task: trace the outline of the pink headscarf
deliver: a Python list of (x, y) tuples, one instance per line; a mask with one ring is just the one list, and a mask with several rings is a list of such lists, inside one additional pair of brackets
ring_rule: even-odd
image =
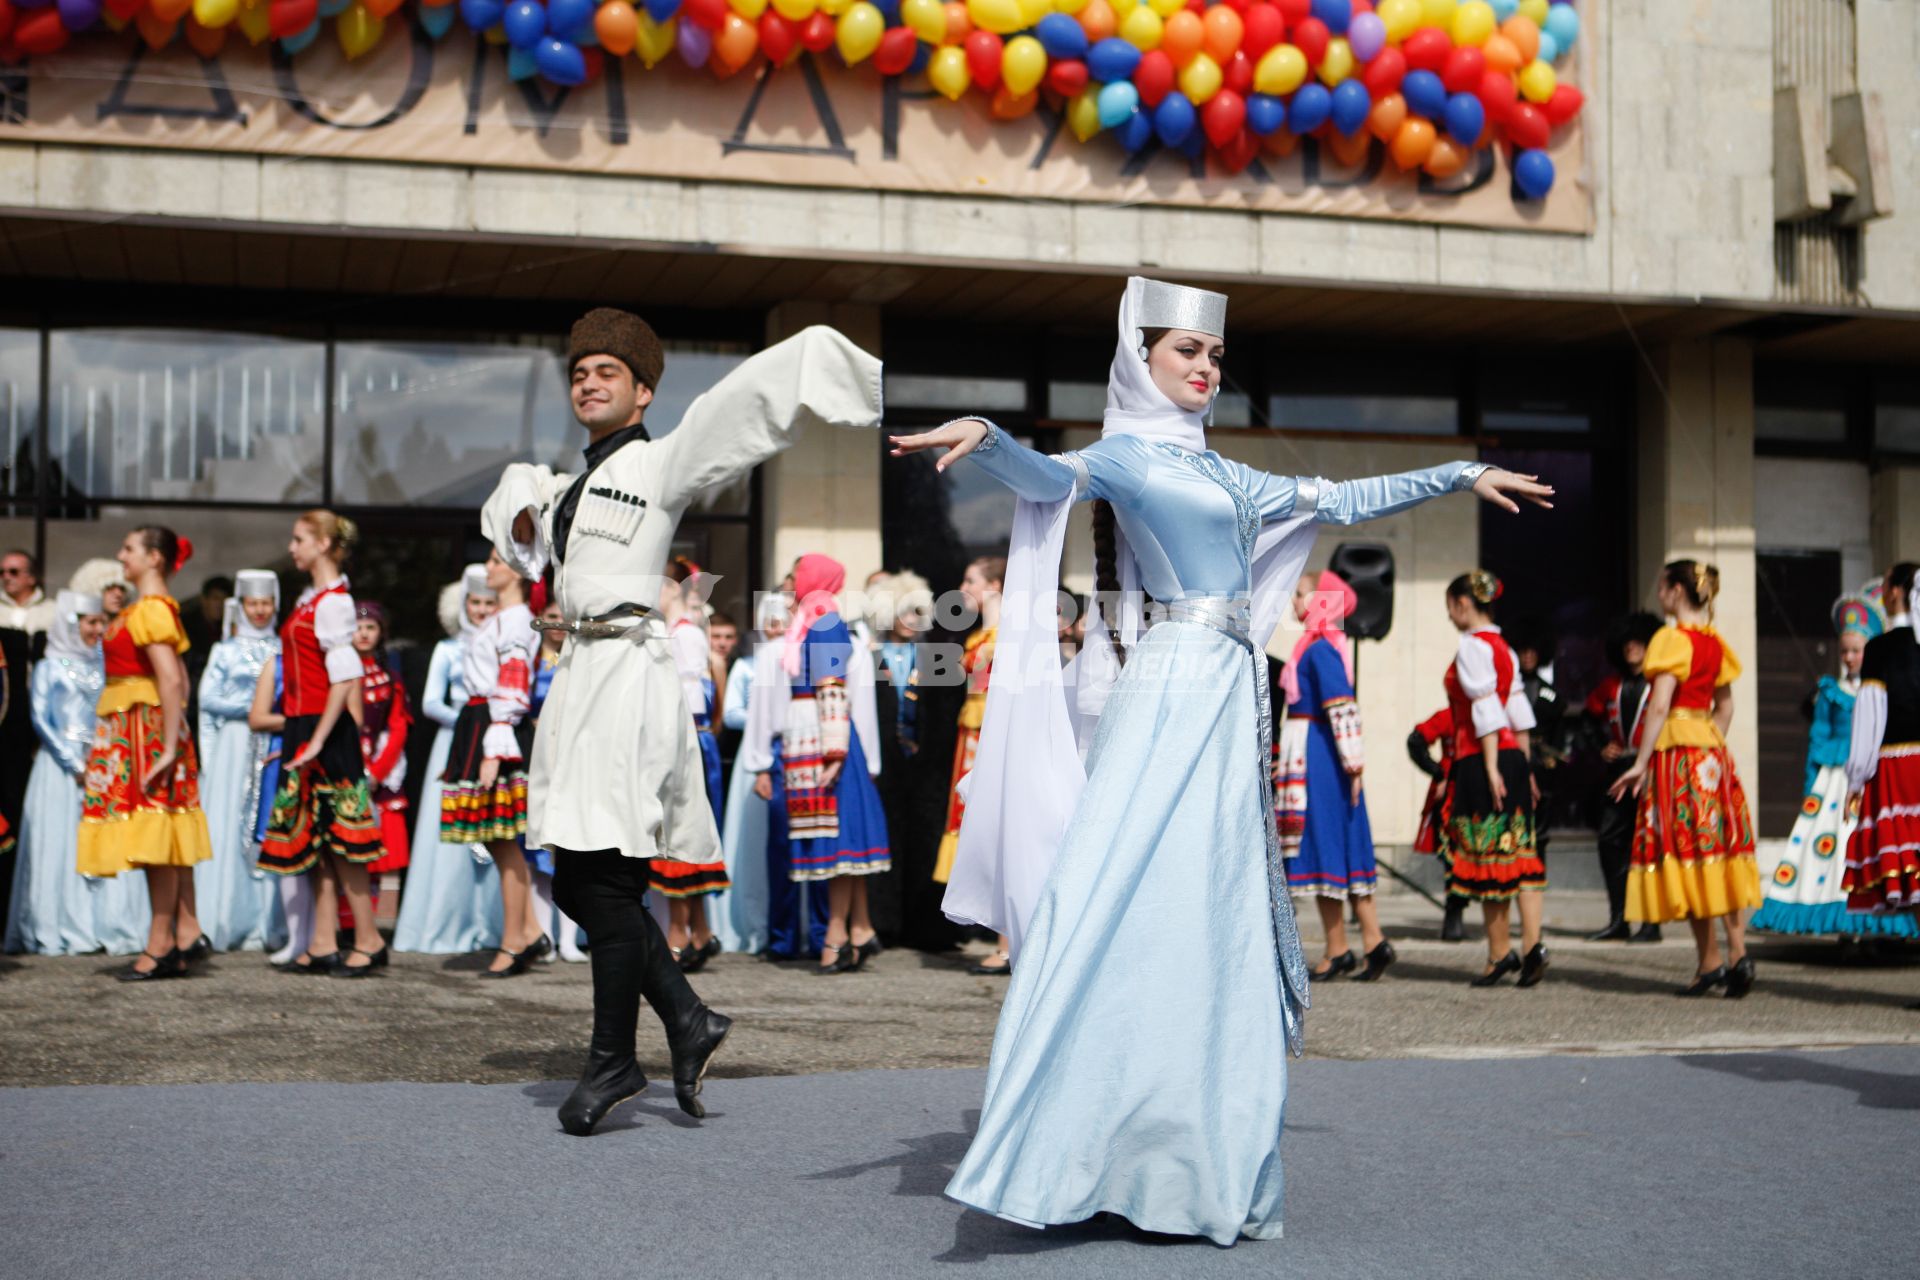
[(802, 667), (802, 654), (805, 637), (811, 625), (823, 616), (837, 612), (838, 606), (835, 597), (844, 586), (846, 570), (839, 562), (825, 555), (809, 554), (799, 558), (794, 570), (795, 609), (785, 637), (783, 667), (790, 678), (799, 675)]
[(1288, 707), (1299, 700), (1298, 666), (1308, 647), (1316, 641), (1324, 639), (1339, 654), (1350, 682), (1354, 671), (1351, 649), (1344, 628), (1344, 621), (1358, 606), (1358, 596), (1343, 578), (1329, 570), (1323, 571), (1307, 604), (1304, 629), (1282, 674), (1281, 682)]

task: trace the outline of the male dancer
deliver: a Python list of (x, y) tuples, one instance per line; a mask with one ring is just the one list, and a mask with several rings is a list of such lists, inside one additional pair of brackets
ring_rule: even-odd
[(528, 843), (554, 850), (556, 902), (590, 937), (595, 1019), (587, 1067), (558, 1114), (566, 1132), (585, 1137), (610, 1109), (647, 1085), (634, 1056), (639, 1001), (643, 996), (665, 1024), (678, 1105), (693, 1117), (705, 1116), (699, 1096), (705, 1071), (733, 1024), (694, 994), (645, 904), (650, 859), (662, 855), (695, 862), (722, 861), (695, 734), (656, 604), (669, 550), (683, 510), (705, 490), (730, 482), (787, 445), (802, 426), (877, 427), (881, 417), (881, 364), (831, 328), (813, 327), (747, 360), (693, 404), (672, 434), (653, 441), (642, 421), (664, 371), (664, 353), (654, 330), (631, 313), (596, 308), (572, 327), (568, 361), (573, 412), (588, 434), (585, 472), (573, 477), (523, 463), (509, 466), (482, 513), (483, 530), (503, 557), (530, 579), (552, 570), (570, 641), (560, 653), (531, 765)]

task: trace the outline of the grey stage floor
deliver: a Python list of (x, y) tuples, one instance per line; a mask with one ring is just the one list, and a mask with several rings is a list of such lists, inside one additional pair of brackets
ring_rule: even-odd
[(527, 1277), (890, 1277), (1286, 1275), (1313, 1278), (1913, 1275), (1911, 1166), (1920, 1131), (1920, 1048), (1881, 1046), (1827, 1052), (1296, 1063), (1284, 1151), (1289, 1182), (1287, 1239), (1220, 1250), (1203, 1243), (1154, 1241), (1107, 1224), (1034, 1232), (962, 1210), (939, 1194), (973, 1127), (983, 1074), (976, 1070), (885, 1071), (710, 1081), (705, 1124), (682, 1118), (660, 1086), (585, 1142), (559, 1134), (552, 1113), (565, 1085), (277, 1084), (6, 1089), (0, 1098), (0, 1275), (26, 1278)]

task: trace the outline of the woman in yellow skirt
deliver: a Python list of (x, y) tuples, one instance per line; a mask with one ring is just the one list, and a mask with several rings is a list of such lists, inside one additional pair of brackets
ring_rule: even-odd
[[(949, 881), (965, 807), (958, 785), (973, 766), (981, 730), (996, 640), (1006, 562), (1004, 558), (990, 557), (973, 560), (964, 571), (960, 591), (969, 606), (979, 614), (980, 626), (965, 641), (963, 665), (967, 678), (967, 692), (959, 717), (959, 728), (952, 769), (947, 820), (937, 853), (933, 880), (943, 884)], [(1000, 936), (995, 955), (970, 967), (969, 972), (990, 977), (1010, 974), (1008, 938)]]
[[(1625, 912), (1628, 921), (1658, 924), (1685, 918), (1693, 929), (1698, 961), (1695, 980), (1676, 994), (1695, 998), (1722, 986), (1728, 998), (1743, 998), (1754, 984), (1754, 963), (1746, 953), (1744, 912), (1762, 905), (1762, 894), (1749, 809), (1724, 737), (1735, 710), (1731, 686), (1742, 670), (1736, 656), (1711, 626), (1711, 604), (1719, 588), (1719, 572), (1711, 565), (1683, 559), (1664, 566), (1657, 595), (1662, 610), (1676, 622), (1657, 631), (1648, 648), (1643, 670), (1651, 685), (1637, 759), (1609, 790), (1617, 801), (1631, 790), (1639, 799)], [(1724, 963), (1714, 928), (1716, 919), (1722, 923), (1728, 940)]]
[(189, 648), (176, 602), (167, 593), (168, 578), (192, 556), (191, 543), (163, 526), (143, 526), (128, 534), (116, 558), (139, 593), (138, 601), (114, 618), (103, 643), (107, 679), (97, 706), (99, 721), (88, 763), (76, 858), (80, 874), (108, 878), (139, 867), (145, 873), (152, 915), (146, 951), (117, 976), (124, 982), (184, 976), (187, 962), (211, 951), (196, 919), (192, 866), (211, 857), (208, 829), (199, 802), (197, 757), (185, 723), (187, 677), (180, 655)]

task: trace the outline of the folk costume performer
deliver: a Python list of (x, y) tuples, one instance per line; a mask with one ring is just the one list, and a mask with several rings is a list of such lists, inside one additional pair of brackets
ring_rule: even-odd
[(790, 444), (800, 429), (823, 425), (873, 429), (881, 419), (881, 365), (836, 331), (814, 326), (746, 360), (691, 405), (672, 433), (654, 441), (642, 421), (664, 371), (664, 352), (652, 328), (632, 314), (601, 307), (572, 329), (568, 360), (573, 411), (589, 435), (584, 472), (572, 476), (527, 464), (510, 465), (483, 510), (483, 529), (505, 561), (537, 580), (552, 566), (557, 599), (568, 635), (544, 706), (531, 767), (527, 843), (554, 851), (556, 902), (591, 938), (595, 1022), (586, 1071), (559, 1111), (563, 1129), (585, 1137), (612, 1107), (647, 1084), (634, 1056), (639, 1001), (644, 997), (666, 1027), (677, 1102), (688, 1115), (702, 1117), (701, 1080), (732, 1023), (695, 996), (644, 902), (651, 858), (670, 856), (699, 863), (723, 861), (699, 749), (656, 601), (680, 515), (702, 491), (728, 483)]

